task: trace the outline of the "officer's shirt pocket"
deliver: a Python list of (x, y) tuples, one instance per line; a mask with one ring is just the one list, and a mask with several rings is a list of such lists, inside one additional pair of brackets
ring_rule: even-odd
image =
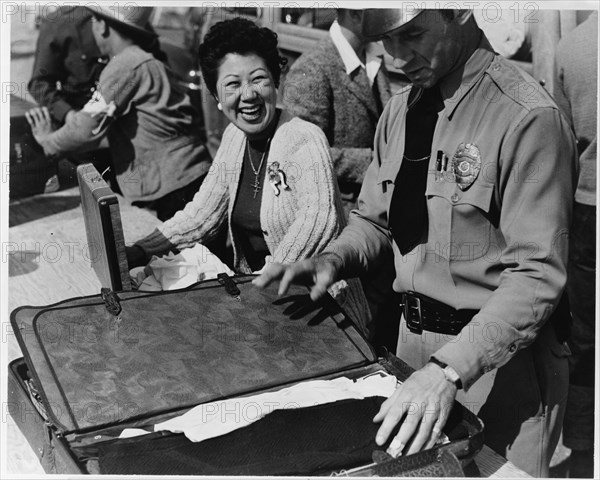
[(466, 190), (462, 191), (452, 177), (448, 174), (437, 179), (429, 175), (426, 193), (428, 200), (429, 228), (429, 236), (428, 241), (442, 257), (452, 261), (470, 261), (481, 257), (487, 253), (490, 247), (491, 231), (490, 210), (493, 192), (493, 184), (485, 183), (482, 178), (477, 178), (473, 184)]

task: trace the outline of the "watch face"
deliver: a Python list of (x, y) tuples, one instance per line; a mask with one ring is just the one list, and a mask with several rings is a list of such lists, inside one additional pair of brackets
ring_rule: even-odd
[(447, 365), (444, 369), (444, 375), (445, 373), (447, 379), (452, 382), (456, 384), (460, 379), (460, 378), (456, 371)]

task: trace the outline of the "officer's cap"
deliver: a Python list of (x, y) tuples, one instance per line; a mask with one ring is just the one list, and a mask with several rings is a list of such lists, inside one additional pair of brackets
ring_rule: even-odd
[(382, 37), (388, 33), (404, 25), (413, 19), (424, 10), (413, 8), (406, 6), (405, 8), (393, 9), (383, 9), (377, 8), (365, 9), (363, 14), (361, 28), (362, 32), (365, 37), (376, 39)]

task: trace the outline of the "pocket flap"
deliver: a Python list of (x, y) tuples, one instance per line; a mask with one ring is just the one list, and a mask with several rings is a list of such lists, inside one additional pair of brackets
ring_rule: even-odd
[(377, 177), (377, 184), (379, 185), (383, 183), (394, 183), (398, 174), (400, 167), (401, 163), (399, 159), (397, 160), (387, 160), (383, 161), (379, 169)]
[(456, 188), (459, 199), (455, 204), (468, 204), (474, 206), (487, 213), (490, 211), (491, 201), (493, 190), (493, 185), (484, 183), (475, 182), (469, 189), (463, 192), (458, 187)]
[(428, 180), (425, 193), (427, 197), (434, 196), (445, 198), (449, 202), (451, 202), (451, 197), (457, 188), (456, 184), (452, 181), (443, 180), (441, 181), (436, 181), (432, 178), (428, 178)]
[(490, 211), (491, 201), (494, 189), (492, 184), (487, 184), (483, 182), (476, 182), (465, 191), (460, 190), (455, 181), (449, 179), (445, 179), (441, 181), (436, 181), (432, 180), (428, 182), (426, 190), (426, 196), (436, 196), (444, 198), (450, 203), (454, 205), (471, 205), (487, 213)]

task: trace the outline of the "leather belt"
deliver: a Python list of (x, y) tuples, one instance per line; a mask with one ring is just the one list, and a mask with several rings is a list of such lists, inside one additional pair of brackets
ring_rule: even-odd
[(478, 310), (463, 309), (457, 310), (443, 303), (421, 294), (410, 291), (401, 294), (401, 304), (403, 308), (404, 317), (409, 330), (414, 333), (421, 334), (423, 330), (438, 333), (452, 335), (458, 335), (464, 326), (468, 324), (471, 320), (478, 312)]

